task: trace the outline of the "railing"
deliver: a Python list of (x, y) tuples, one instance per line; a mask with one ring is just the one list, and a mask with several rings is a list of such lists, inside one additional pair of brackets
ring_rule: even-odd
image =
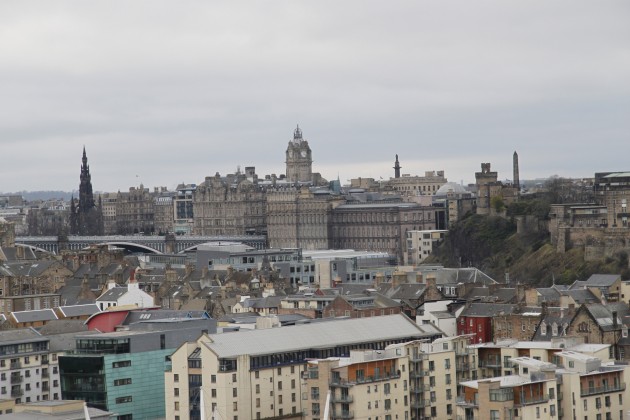
[(400, 378), (400, 374), (396, 373), (392, 373), (388, 375), (370, 376), (361, 378), (351, 381), (344, 378), (332, 378), (330, 382), (330, 386), (343, 387), (349, 387), (353, 386), (357, 384), (362, 384), (382, 381)]
[(465, 348), (456, 348), (455, 351), (456, 356), (463, 356), (471, 354), (473, 354), (473, 349), (467, 347)]
[(410, 376), (413, 378), (425, 377), (430, 375), (430, 371), (428, 370), (416, 370), (410, 372)]
[(10, 369), (20, 369), (21, 367), (21, 363), (19, 361), (15, 361), (10, 363)]
[(44, 392), (48, 392), (50, 389), (50, 387), (47, 383), (42, 385), (42, 391)]
[(17, 397), (21, 397), (23, 394), (23, 390), (21, 389), (12, 389), (11, 392), (11, 397), (15, 398)]
[(470, 363), (459, 363), (455, 365), (456, 371), (465, 371), (470, 370), (471, 366), (470, 367)]
[(343, 395), (337, 396), (333, 395), (332, 397), (331, 395), (331, 402), (336, 403), (352, 403), (353, 401), (353, 397), (349, 395)]
[(479, 362), (479, 367), (489, 367), (500, 368), (502, 364), (500, 359), (483, 359), (485, 360), (480, 359)]
[(10, 379), (11, 384), (23, 383), (23, 376), (19, 375), (11, 375), (11, 381)]
[(48, 358), (42, 358), (41, 363), (43, 365), (48, 365), (49, 363), (49, 362)]
[(333, 412), (331, 417), (334, 419), (353, 419), (354, 417), (354, 415), (352, 411), (343, 411), (339, 412)]
[(623, 391), (627, 388), (625, 384), (619, 384), (619, 385), (595, 387), (590, 387), (586, 389), (582, 389), (580, 393), (581, 397), (599, 394), (603, 393)]
[(549, 400), (549, 395), (540, 395), (540, 396), (529, 398), (531, 399), (522, 399), (521, 398), (520, 403), (516, 404), (515, 402), (514, 407), (520, 406), (535, 405), (533, 404), (547, 403)]
[(50, 374), (48, 371), (42, 371), (41, 376), (43, 378), (49, 378)]
[(428, 407), (431, 405), (430, 400), (426, 399), (420, 399), (416, 400), (412, 400), (411, 403), (411, 407), (414, 408), (423, 408)]
[(416, 394), (426, 392), (429, 390), (429, 387), (428, 387), (424, 385), (419, 385), (417, 386), (411, 386), (411, 392)]
[(411, 360), (412, 362), (416, 362), (428, 360), (428, 354), (424, 353), (416, 353), (411, 355)]
[(463, 397), (458, 397), (456, 401), (456, 403), (458, 406), (469, 407), (478, 407), (478, 402), (474, 401), (467, 400)]

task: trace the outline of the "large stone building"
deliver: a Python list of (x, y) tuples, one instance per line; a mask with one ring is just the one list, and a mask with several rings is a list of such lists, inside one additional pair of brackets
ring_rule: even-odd
[(575, 247), (585, 247), (585, 259), (594, 260), (613, 255), (620, 251), (630, 252), (630, 230), (628, 205), (630, 200), (630, 172), (604, 172), (595, 174), (594, 186), (595, 202), (589, 203), (555, 204), (551, 206), (549, 226), (551, 241), (560, 253)]
[(138, 188), (134, 187), (130, 187), (128, 192), (118, 192), (116, 203), (116, 222), (118, 234), (133, 234), (144, 233), (149, 234), (155, 232), (155, 205), (154, 198), (149, 189), (140, 184)]
[(254, 179), (238, 171), (223, 178), (218, 173), (213, 177), (206, 177), (204, 182), (197, 186), (194, 195), (193, 205), (194, 223), (193, 233), (199, 235), (225, 235), (266, 234), (266, 190)]
[(444, 229), (444, 209), (427, 207), (412, 203), (396, 202), (374, 203), (351, 203), (339, 205), (332, 212), (332, 247), (336, 249), (343, 249), (348, 248), (360, 250), (369, 250), (385, 252), (396, 256), (398, 260), (402, 262), (406, 253), (407, 237), (407, 232), (414, 230), (427, 230)]
[(270, 191), (267, 195), (267, 229), (269, 245), (273, 248), (327, 249), (331, 247), (332, 238), (331, 233), (331, 213), (333, 208), (343, 202), (339, 196), (333, 194), (329, 191), (313, 190), (306, 187)]

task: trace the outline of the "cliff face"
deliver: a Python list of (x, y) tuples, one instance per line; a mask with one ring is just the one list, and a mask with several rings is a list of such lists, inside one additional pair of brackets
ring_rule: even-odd
[(525, 234), (517, 234), (515, 225), (512, 221), (496, 217), (474, 215), (465, 219), (450, 229), (444, 242), (428, 262), (437, 262), (449, 267), (474, 266), (489, 274), (498, 281), (504, 281), (508, 272), (510, 283), (518, 282), (535, 286), (547, 286), (552, 284), (553, 278), (557, 284), (570, 283), (576, 280), (586, 280), (591, 274), (598, 273), (622, 274), (623, 279), (630, 279), (630, 270), (628, 266), (628, 253), (618, 252), (612, 256), (586, 261), (584, 248), (572, 249), (564, 253), (558, 253), (550, 243), (547, 233), (532, 232)]

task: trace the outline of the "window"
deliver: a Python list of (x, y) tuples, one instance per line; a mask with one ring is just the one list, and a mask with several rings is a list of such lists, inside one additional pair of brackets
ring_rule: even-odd
[(255, 371), (255, 379), (259, 379), (259, 371)]
[(295, 383), (296, 385), (295, 379), (292, 379), (291, 382), (291, 389), (295, 389)]
[(124, 378), (122, 379), (118, 379), (114, 380), (114, 386), (118, 386), (131, 384), (132, 383), (132, 379), (130, 378)]
[(391, 400), (389, 399), (385, 399), (384, 402), (384, 406), (385, 410), (390, 410), (391, 408)]
[(179, 410), (180, 405), (178, 401), (175, 401), (174, 404), (174, 410), (177, 411)]
[(115, 403), (118, 404), (127, 403), (132, 402), (132, 396), (123, 396), (125, 397), (120, 397), (116, 398)]
[(179, 376), (178, 374), (174, 374), (174, 382), (177, 382), (175, 383), (179, 382)]
[(386, 394), (390, 394), (390, 385), (389, 383), (385, 383), (384, 386), (384, 393)]
[(282, 381), (278, 381), (278, 390), (282, 390)]
[(233, 388), (233, 397), (236, 398), (237, 396), (237, 388)]
[(179, 388), (174, 388), (174, 396), (177, 397), (179, 396)]
[(317, 387), (312, 387), (311, 390), (311, 399), (315, 400), (319, 400), (319, 388)]
[(216, 379), (217, 379), (216, 375), (211, 375), (211, 383), (216, 383)]
[(490, 410), (490, 419), (493, 420), (498, 420), (500, 419), (499, 412), (498, 410)]
[(112, 364), (112, 368), (118, 368), (127, 367), (131, 366), (131, 361), (129, 360), (126, 360), (124, 361), (113, 362)]
[(255, 387), (257, 388), (255, 390), (256, 394), (260, 394), (260, 385), (258, 384), (257, 383)]
[(449, 385), (451, 384), (451, 374), (446, 374), (445, 381), (446, 379), (446, 384)]
[(448, 358), (446, 359), (445, 360), (445, 369), (450, 369), (450, 359)]

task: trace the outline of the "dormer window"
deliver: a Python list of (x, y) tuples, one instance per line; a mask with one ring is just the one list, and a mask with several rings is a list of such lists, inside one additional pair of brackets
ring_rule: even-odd
[(556, 322), (555, 321), (552, 325), (552, 336), (557, 336), (558, 334), (558, 326)]
[(541, 334), (542, 336), (546, 336), (547, 334), (547, 326), (545, 322), (543, 321), (541, 324)]

